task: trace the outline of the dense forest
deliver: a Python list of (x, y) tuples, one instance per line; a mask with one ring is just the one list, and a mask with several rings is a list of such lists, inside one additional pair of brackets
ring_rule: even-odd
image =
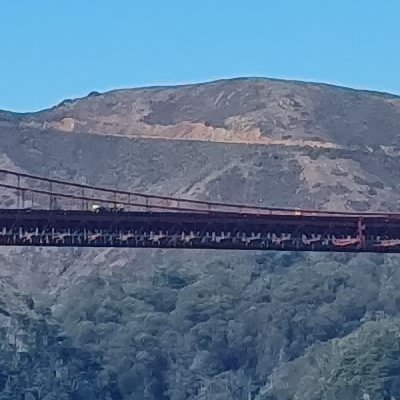
[[(95, 273), (80, 279), (73, 287), (34, 307), (64, 330), (70, 341), (70, 346), (90, 363), (97, 366), (87, 380), (91, 386), (79, 387), (71, 391), (77, 399), (101, 398), (98, 393), (112, 393), (110, 399), (163, 399), (167, 400), (200, 399), (311, 400), (357, 399), (367, 395), (376, 400), (400, 397), (400, 270), (397, 256), (281, 253), (266, 253), (220, 256), (209, 262), (205, 251), (195, 271), (176, 261), (157, 268), (148, 277), (138, 276), (130, 267), (103, 277)], [(64, 363), (69, 375), (73, 374), (78, 359), (72, 357)], [(31, 364), (43, 356), (29, 351)]]

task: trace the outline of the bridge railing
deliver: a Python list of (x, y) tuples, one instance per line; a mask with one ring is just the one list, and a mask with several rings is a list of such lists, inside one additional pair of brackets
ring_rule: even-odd
[(391, 218), (400, 218), (400, 214), (340, 212), (278, 208), (273, 208), (243, 204), (228, 204), (220, 202), (181, 198), (101, 187), (83, 183), (71, 182), (54, 178), (38, 176), (22, 172), (0, 169), (0, 207), (11, 208), (77, 209), (83, 210), (90, 209), (93, 204), (109, 207), (121, 206), (128, 211), (159, 211), (166, 210), (178, 212), (221, 212), (241, 214), (262, 215), (309, 216), (339, 215), (354, 216), (379, 216), (386, 215)]

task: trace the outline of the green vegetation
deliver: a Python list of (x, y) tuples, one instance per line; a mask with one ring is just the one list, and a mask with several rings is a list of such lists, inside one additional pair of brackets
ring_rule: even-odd
[[(120, 400), (355, 400), (392, 400), (400, 397), (400, 270), (398, 256), (369, 255), (278, 253), (251, 253), (229, 252), (223, 254), (199, 252), (190, 262), (184, 257), (170, 257), (168, 252), (152, 253), (151, 260), (142, 259), (143, 267), (128, 265), (124, 268), (98, 270), (41, 299), (22, 296), (7, 283), (0, 280), (0, 400), (10, 400), (29, 392), (27, 399)], [(115, 254), (111, 251), (108, 258), (115, 261)]]
[(396, 257), (335, 255), (330, 256), (314, 254), (305, 256), (292, 253), (269, 253), (237, 259), (233, 255), (224, 261), (212, 260), (195, 269), (176, 263), (167, 263), (145, 276), (135, 275), (134, 270), (127, 269), (107, 277), (94, 275), (84, 278), (57, 298), (52, 311), (74, 342), (75, 346), (96, 355), (102, 362), (101, 380), (109, 384), (115, 383), (123, 399), (162, 399), (181, 400), (185, 399), (330, 400), (356, 400), (367, 394), (374, 400), (390, 395), (400, 395), (399, 367), (400, 325), (397, 321), (400, 279)]

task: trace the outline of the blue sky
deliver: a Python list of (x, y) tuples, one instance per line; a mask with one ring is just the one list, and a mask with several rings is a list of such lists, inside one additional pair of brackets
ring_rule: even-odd
[(260, 76), (318, 81), (400, 94), (400, 27), (400, 1), (392, 0), (159, 0), (0, 0), (0, 109), (19, 111), (32, 111), (51, 106), (63, 99), (84, 96), (93, 90), (104, 91), (114, 88), (207, 81), (215, 79), (242, 76)]

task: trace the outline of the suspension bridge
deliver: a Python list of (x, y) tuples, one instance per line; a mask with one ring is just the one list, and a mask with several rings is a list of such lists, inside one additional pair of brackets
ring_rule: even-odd
[(364, 252), (375, 252), (400, 253), (400, 214), (386, 213), (333, 212), (312, 210), (273, 208), (239, 204), (228, 204), (119, 190), (29, 174), (0, 168), (0, 246), (47, 246), (161, 248), (315, 251)]

